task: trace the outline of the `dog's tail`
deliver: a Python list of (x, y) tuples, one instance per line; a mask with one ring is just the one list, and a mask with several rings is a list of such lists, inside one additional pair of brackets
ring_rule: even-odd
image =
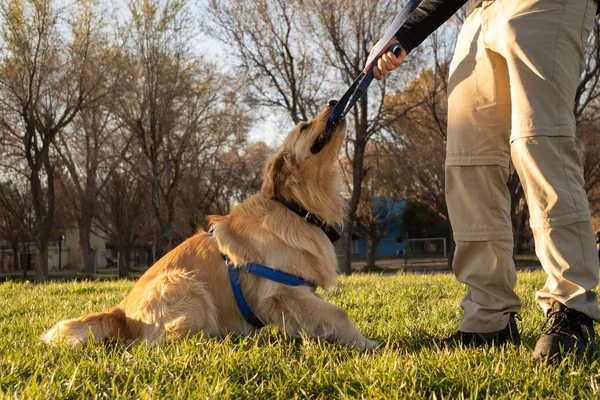
[(89, 314), (83, 317), (75, 319), (61, 321), (48, 330), (41, 336), (41, 340), (49, 344), (55, 344), (63, 342), (71, 346), (75, 346), (86, 343), (93, 336), (95, 340), (99, 341), (112, 338), (125, 340), (128, 335), (127, 322), (125, 314), (120, 308), (113, 308), (106, 312)]

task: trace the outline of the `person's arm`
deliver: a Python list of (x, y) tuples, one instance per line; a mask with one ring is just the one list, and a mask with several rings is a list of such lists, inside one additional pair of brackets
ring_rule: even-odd
[(385, 52), (385, 50), (374, 69), (374, 77), (379, 80), (396, 68), (400, 66), (405, 56), (424, 41), (427, 37), (446, 21), (469, 0), (424, 0), (404, 24), (398, 31), (393, 39), (389, 41), (385, 49), (389, 48), (394, 43), (400, 43), (403, 49), (401, 54), (397, 58), (392, 52)]
[(424, 0), (398, 31), (395, 35), (396, 39), (401, 43), (402, 47), (406, 50), (407, 54), (419, 45), (432, 33), (438, 28), (460, 9), (469, 0)]

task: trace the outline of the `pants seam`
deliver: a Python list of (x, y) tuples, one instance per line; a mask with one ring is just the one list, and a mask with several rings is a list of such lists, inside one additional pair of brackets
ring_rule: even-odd
[(551, 218), (534, 218), (530, 217), (530, 226), (533, 228), (545, 229), (548, 228), (555, 228), (572, 224), (574, 223), (589, 222), (590, 218), (589, 214), (576, 212), (570, 212), (558, 215)]
[[(557, 31), (555, 43), (553, 53), (553, 60), (551, 78), (551, 82), (555, 85), (555, 74), (557, 59), (558, 43), (560, 39), (561, 34), (564, 30), (564, 21), (566, 14), (566, 9), (567, 5), (563, 4), (562, 14), (561, 16), (559, 29)], [(558, 98), (557, 111), (557, 125), (561, 126), (561, 116), (560, 109), (562, 98), (559, 94)]]
[[(497, 78), (498, 72), (496, 66), (496, 59), (499, 55), (495, 52), (493, 52), (494, 64), (494, 69), (493, 67), (494, 72), (493, 76), (494, 80), (494, 97), (496, 108), (498, 104), (498, 76)], [(496, 135), (495, 146), (496, 150), (495, 152), (498, 157), (501, 157), (500, 143), (500, 139), (499, 135)], [(494, 118), (494, 131), (498, 133), (498, 114), (497, 112), (493, 114)], [(509, 134), (510, 137), (510, 131)]]
[(565, 159), (563, 155), (563, 147), (563, 138), (559, 137), (558, 150), (561, 158), (563, 170), (564, 178), (572, 200), (575, 213), (580, 214), (580, 211), (568, 178), (568, 174), (566, 168), (566, 163)]
[[(453, 235), (456, 242), (485, 242), (508, 241), (513, 240), (512, 234), (496, 232), (488, 233), (479, 232), (481, 233), (474, 232), (469, 234), (462, 234), (458, 233)], [(484, 235), (486, 239), (481, 239)]]
[(518, 130), (517, 132), (511, 128), (511, 132), (510, 143), (520, 139), (524, 139), (543, 136), (546, 137), (574, 137), (574, 134), (568, 134), (563, 131), (567, 130), (569, 132), (573, 131), (574, 126), (566, 125), (557, 125), (551, 128), (542, 128), (536, 129)]
[(503, 158), (501, 150), (497, 150), (497, 154), (486, 156), (477, 155), (471, 156), (469, 155), (463, 156), (446, 153), (445, 167), (469, 167), (492, 166), (497, 166), (503, 168), (510, 168), (510, 156)]

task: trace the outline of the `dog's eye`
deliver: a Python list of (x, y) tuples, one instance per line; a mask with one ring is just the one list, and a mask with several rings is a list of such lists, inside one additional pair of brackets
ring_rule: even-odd
[(302, 125), (300, 129), (300, 133), (304, 132), (305, 130), (309, 128), (309, 124), (307, 123), (306, 123)]

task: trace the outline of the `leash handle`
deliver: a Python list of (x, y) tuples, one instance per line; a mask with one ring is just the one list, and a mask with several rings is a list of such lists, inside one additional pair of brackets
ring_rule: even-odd
[(330, 128), (334, 125), (337, 120), (347, 115), (362, 95), (368, 88), (374, 78), (373, 70), (377, 62), (381, 57), (384, 54), (390, 51), (398, 57), (402, 51), (402, 47), (399, 43), (395, 43), (370, 62), (356, 79), (333, 109), (327, 121), (327, 127)]

